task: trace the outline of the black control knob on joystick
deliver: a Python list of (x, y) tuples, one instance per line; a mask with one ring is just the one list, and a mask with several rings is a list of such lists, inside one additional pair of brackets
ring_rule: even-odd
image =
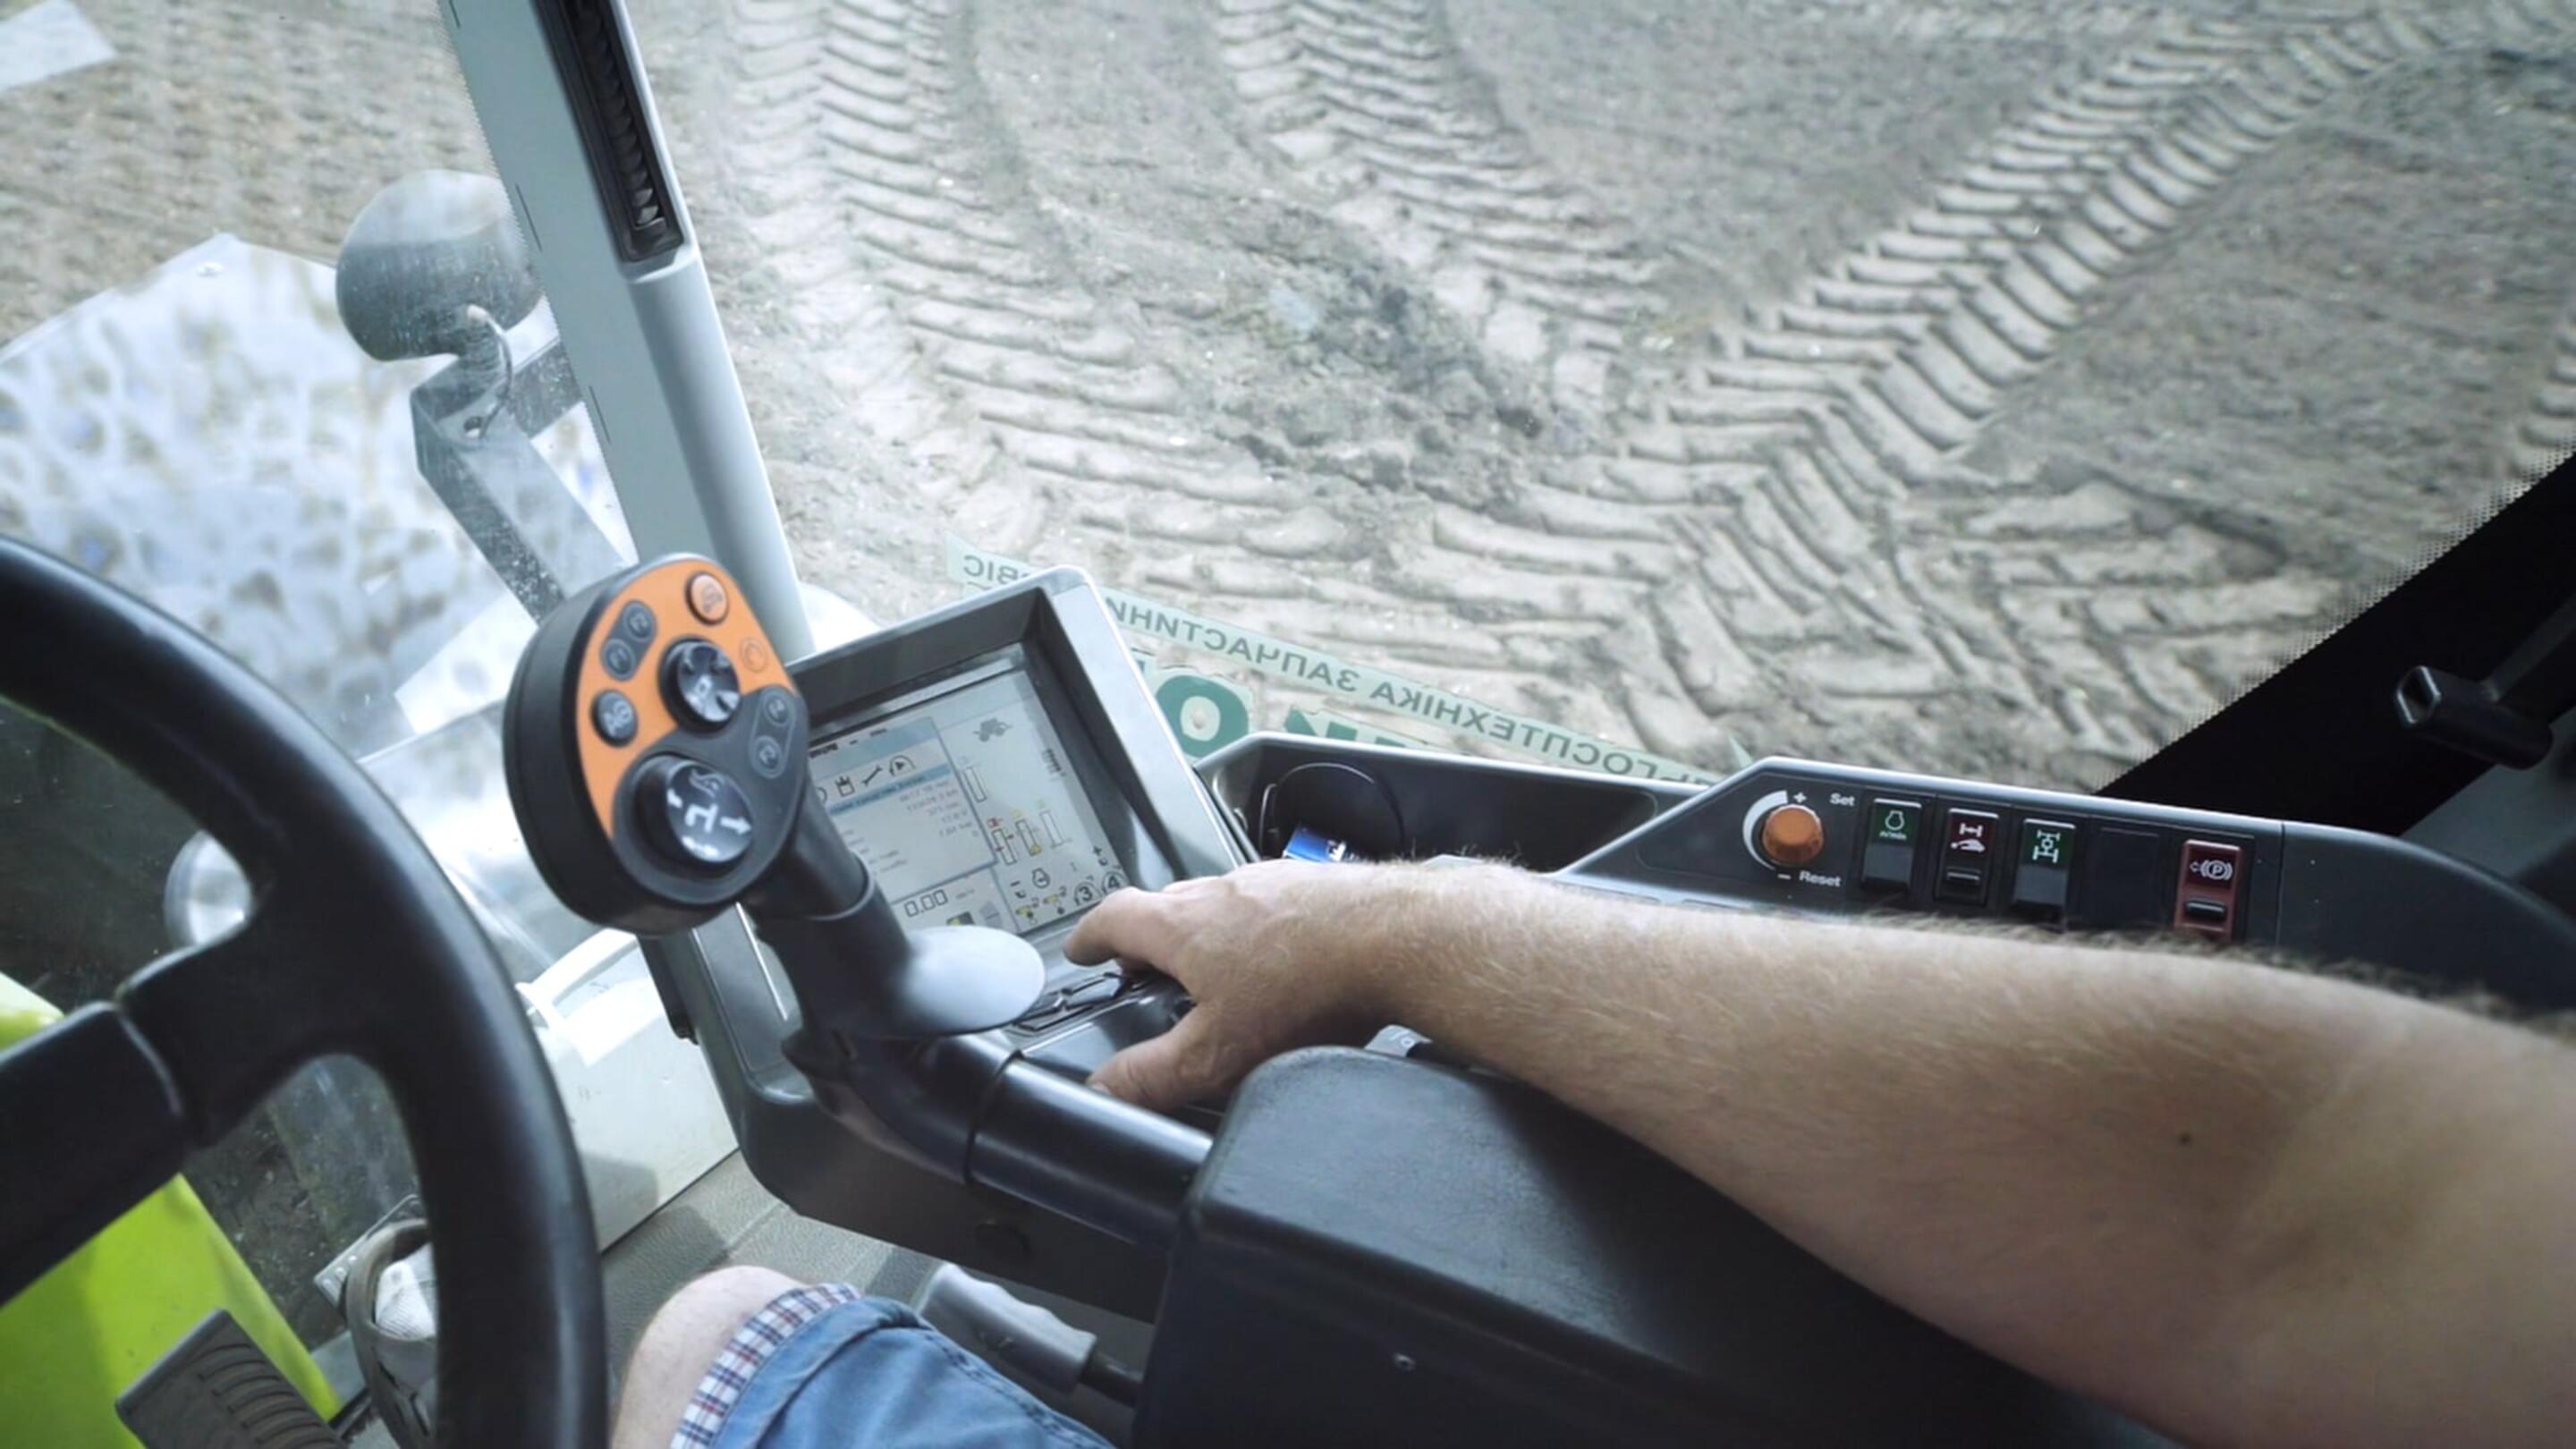
[(631, 787), (633, 809), (650, 841), (664, 859), (691, 871), (720, 872), (738, 862), (749, 849), (754, 830), (753, 808), (740, 786), (722, 771), (671, 753), (650, 758), (637, 770)]
[(703, 640), (692, 639), (675, 642), (666, 653), (663, 671), (664, 687), (675, 716), (687, 727), (707, 731), (720, 730), (730, 723), (740, 706), (742, 696), (736, 667), (720, 648)]

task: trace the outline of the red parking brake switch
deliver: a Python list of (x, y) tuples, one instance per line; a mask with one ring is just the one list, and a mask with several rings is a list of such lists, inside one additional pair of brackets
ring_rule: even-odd
[(2243, 849), (2238, 845), (2188, 839), (2184, 845), (2172, 924), (2174, 928), (2225, 943), (2235, 938), (2243, 878)]

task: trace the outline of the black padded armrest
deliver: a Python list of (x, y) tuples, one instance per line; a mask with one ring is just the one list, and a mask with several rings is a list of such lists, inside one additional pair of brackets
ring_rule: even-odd
[(1841, 1277), (1702, 1184), (1628, 1141), (1519, 1084), (1372, 1053), (1328, 1048), (1292, 1054), (1263, 1067), (1239, 1091), (1184, 1210), (1136, 1437), (1139, 1446), (1369, 1444), (2099, 1444), (2160, 1442), (2091, 1404), (2047, 1387), (1929, 1327)]

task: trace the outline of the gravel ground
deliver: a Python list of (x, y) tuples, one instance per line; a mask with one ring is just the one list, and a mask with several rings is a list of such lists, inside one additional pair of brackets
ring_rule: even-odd
[[(2088, 788), (2188, 727), (2576, 445), (2576, 0), (2101, 5), (2062, 0), (633, 0), (644, 47), (789, 530), (806, 573), (882, 617), (954, 596), (946, 542), (1090, 568), (1109, 583), (1710, 771), (1768, 751)], [(416, 168), (488, 166), (431, 6), (406, 0), (79, 0), (114, 59), (0, 93), (0, 338), (222, 233), (321, 260), (381, 183)], [(297, 1283), (302, 1189), (254, 1143), (211, 1193), (274, 1285)], [(1266, 725), (1294, 704), (1432, 743), (1497, 745), (1158, 642), (1156, 663), (1233, 677)], [(130, 962), (148, 941), (66, 943), (33, 930), (44, 951)], [(149, 919), (152, 870), (122, 918)]]

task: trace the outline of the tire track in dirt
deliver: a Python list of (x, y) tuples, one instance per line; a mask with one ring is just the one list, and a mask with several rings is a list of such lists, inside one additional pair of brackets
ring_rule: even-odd
[(1320, 509), (1282, 505), (1282, 490), (1247, 456), (1206, 436), (1191, 419), (1180, 379), (1078, 282), (1041, 224), (973, 73), (971, 17), (961, 0), (735, 0), (734, 31), (742, 50), (741, 129), (733, 142), (737, 171), (760, 177), (767, 212), (751, 224), (798, 292), (800, 314), (820, 308), (835, 370), (870, 425), (909, 449), (933, 455), (932, 475), (965, 480), (958, 496), (941, 501), (956, 529), (991, 546), (1023, 550), (1069, 528), (1107, 529), (1216, 554), (1333, 557), (1354, 547), (1345, 529)]
[(2576, 297), (2562, 310), (2552, 334), (2552, 348), (2529, 406), (2506, 438), (2504, 460), (2507, 486), (2518, 487), (2538, 482), (2576, 454)]
[[(309, 258), (332, 259), (351, 221), (385, 181), (427, 166), (480, 171), (490, 164), (435, 6), (296, 6), (169, 5), (147, 0), (86, 0), (79, 8), (116, 53), (106, 65), (0, 91), (0, 193), (46, 217), (43, 227), (8, 218), (8, 260), (0, 263), (0, 340), (221, 232)], [(24, 5), (0, 6), (23, 19)]]
[(1754, 329), (1722, 340), (1726, 355), (1689, 381), (1722, 389), (1780, 393), (1839, 408), (1881, 469), (1908, 485), (1954, 481), (1946, 462), (1994, 415), (2004, 394), (2044, 365), (2104, 282), (2140, 264), (2231, 179), (2344, 90), (2399, 63), (2470, 44), (2563, 37), (2574, 15), (2525, 0), (2418, 12), (2396, 10), (2260, 30), (2236, 23), (2194, 22), (2146, 41), (2097, 73), (2053, 90), (1935, 191), (1931, 204), (1824, 269)]
[[(1680, 690), (1632, 689), (1624, 702), (1645, 743), (1670, 754), (1704, 753), (1711, 721), (1783, 698), (1817, 698), (1802, 735), (1891, 757), (1887, 728), (1912, 729), (1929, 698), (1967, 682), (2006, 712), (2044, 710), (2051, 728), (2019, 727), (2032, 742), (2110, 759), (2131, 758), (2218, 703), (2273, 651), (2326, 623), (2342, 591), (2333, 581), (2287, 571), (2243, 579), (2225, 538), (2101, 486), (2065, 496), (1998, 488), (1955, 463), (2013, 389), (2043, 367), (2103, 283), (2142, 264), (2240, 169), (2352, 83), (2458, 43), (2557, 34), (2565, 17), (2526, 0), (2471, 11), (2395, 12), (2269, 28), (2207, 22), (2165, 26), (2100, 69), (2050, 90), (1897, 225), (1826, 268), (1747, 329), (1642, 374), (1591, 479), (1480, 521), (1444, 518), (1442, 550), (1571, 574), (1621, 574), (1594, 561), (1604, 540), (1630, 540), (1667, 582), (1631, 592), (1656, 621), (1658, 665)], [(1296, 174), (1323, 190), (1336, 214), (1404, 261), (1461, 271), (1417, 197), (1423, 174), (1354, 200), (1375, 174), (1345, 154), (1365, 139), (1365, 157), (1461, 152), (1471, 160), (1445, 170), (1468, 213), (1494, 195), (1570, 196), (1472, 81), (1438, 17), (1411, 3), (1369, 8), (1338, 0), (1226, 0), (1218, 23), (1241, 95)], [(1552, 243), (1561, 255), (1638, 251), (1612, 221), (1561, 209)], [(1574, 316), (1634, 305), (1624, 277), (1559, 306)], [(1440, 559), (1406, 577), (1435, 596), (1472, 560)], [(1400, 58), (1406, 90), (1354, 59)], [(1482, 105), (1463, 120), (1439, 108)]]
[(1856, 509), (1885, 498), (1885, 536), (1913, 541), (1893, 557), (1895, 580), (1958, 673), (2013, 705), (2048, 708), (2079, 750), (2130, 757), (2223, 703), (2240, 681), (2330, 628), (2347, 601), (2344, 581), (2278, 564), (2260, 578), (2230, 564), (2228, 540), (2200, 525), (2174, 525), (2169, 501), (2127, 499), (2101, 486), (2066, 496), (1983, 485), (1952, 462), (2018, 386), (2047, 362), (2102, 284), (2149, 262), (2193, 210), (2341, 91), (2406, 61), (2473, 43), (2563, 37), (2568, 17), (2528, 3), (2369, 15), (2257, 33), (2209, 24), (2150, 42), (2097, 75), (2052, 94), (1915, 214), (1814, 283), (1802, 307), (1783, 306), (1772, 326), (1744, 337), (1703, 379), (1805, 400), (1811, 465)]
[[(719, 141), (727, 161), (726, 224), (750, 231), (749, 266), (767, 273), (744, 288), (737, 326), (775, 325), (782, 335), (746, 355), (746, 375), (777, 435), (768, 451), (784, 512), (809, 563), (859, 596), (882, 583), (849, 573), (850, 561), (874, 556), (902, 578), (918, 575), (917, 549), (943, 529), (1020, 557), (1087, 560), (1122, 582), (1240, 619), (1411, 666), (1495, 671), (1540, 709), (1568, 695), (1531, 651), (1534, 638), (1600, 628), (1630, 601), (1598, 589), (1567, 598), (1552, 580), (1476, 570), (1496, 606), (1562, 616), (1508, 642), (1468, 625), (1451, 604), (1412, 599), (1373, 584), (1368, 560), (1384, 538), (1301, 500), (1332, 492), (1332, 479), (1263, 476), (1230, 444), (1188, 445), (1177, 385), (1072, 279), (972, 74), (973, 22), (954, 4), (846, 4), (839, 0), (734, 0), (724, 23), (734, 56)], [(854, 419), (915, 489), (852, 488), (848, 444), (814, 443)], [(899, 590), (881, 606), (907, 610), (922, 601)], [(852, 525), (858, 496), (881, 523)], [(1320, 609), (1330, 628), (1300, 627)]]
[(1219, 0), (1215, 30), (1234, 88), (1268, 142), (1304, 182), (1329, 198), (1333, 216), (1428, 281), (1429, 290), (1496, 356), (1532, 369), (1567, 406), (1604, 401), (1629, 328), (1665, 310), (1655, 287), (1659, 268), (1644, 241), (1541, 161), (1524, 136), (1501, 118), (1488, 82), (1465, 63), (1437, 0)]
[[(1526, 495), (1493, 517), (1442, 509), (1434, 533), (1441, 549), (1546, 575), (1593, 576), (1546, 589), (1522, 579), (1479, 579), (1471, 567), (1409, 572), (1414, 589), (1456, 606), (1491, 606), (1496, 586), (1540, 600), (1574, 591), (1597, 597), (1602, 578), (1664, 580), (1686, 565), (1671, 537), (1696, 543), (1699, 601), (1647, 588), (1658, 621), (1664, 665), (1692, 696), (1692, 709), (1666, 691), (1632, 691), (1627, 705), (1641, 732), (1663, 747), (1689, 749), (1710, 716), (1784, 696), (1779, 670), (1755, 664), (1755, 650), (1797, 649), (1827, 692), (1921, 696), (1947, 680), (1918, 661), (1941, 655), (1955, 672), (1982, 651), (1920, 637), (1925, 615), (1900, 582), (1820, 599), (1813, 581), (1838, 577), (1835, 561), (1871, 551), (1870, 496), (1897, 492), (1830, 389), (1813, 391), (1799, 361), (1830, 349), (1839, 363), (1861, 361), (1922, 330), (1888, 306), (1895, 287), (1866, 275), (1827, 283), (1714, 375), (1663, 375), (1653, 414), (1619, 419), (1615, 459), (1577, 496)], [(1325, 0), (1232, 0), (1218, 20), (1226, 57), (1256, 121), (1299, 174), (1334, 198), (1335, 214), (1432, 278), (1434, 291), (1492, 334), (1511, 304), (1553, 307), (1560, 318), (1637, 317), (1648, 301), (1637, 272), (1587, 278), (1563, 258), (1642, 255), (1645, 248), (1547, 174), (1529, 146), (1491, 107), (1490, 89), (1471, 76), (1436, 10), (1418, 5), (1357, 6)], [(1540, 236), (1555, 267), (1490, 273), (1460, 251), (1465, 219), (1551, 223)], [(2250, 42), (2223, 36), (2145, 56), (2133, 69), (2154, 83), (2181, 84)], [(2080, 94), (2069, 99), (2067, 129), (2118, 111), (2124, 96)], [(1593, 402), (1609, 373), (1598, 357), (1567, 398), (1562, 367), (1549, 369), (1563, 403)], [(1884, 655), (1893, 635), (1905, 659), (1889, 664), (1818, 647), (1833, 638), (1871, 640)], [(1522, 323), (1503, 329), (1514, 360), (1536, 361), (1539, 331)], [(1944, 191), (1939, 200), (1993, 227), (1991, 201)], [(1426, 181), (1446, 181), (1461, 200), (1443, 209), (1423, 194)], [(1856, 594), (1870, 606), (1857, 621), (1835, 606)], [(1511, 203), (1528, 196), (1559, 203), (1536, 215)], [(1589, 612), (1628, 618), (1613, 594)], [(1723, 526), (1707, 526), (1712, 502), (1730, 513)], [(1568, 298), (1567, 283), (1593, 281), (1590, 295)], [(1811, 431), (1822, 447), (1783, 451)], [(2106, 90), (2134, 80), (2116, 71)], [(1444, 165), (1402, 164), (1429, 155)]]
[[(732, 78), (723, 128), (729, 174), (740, 194), (734, 212), (752, 241), (735, 265), (759, 267), (769, 274), (767, 290), (796, 299), (792, 344), (749, 351), (746, 364), (789, 351), (808, 361), (822, 392), (849, 407), (869, 434), (926, 465), (915, 470), (932, 506), (960, 519), (960, 526), (1023, 547), (1050, 523), (1059, 502), (1027, 480), (911, 338), (859, 252), (851, 247), (833, 170), (818, 133), (819, 111), (829, 88), (820, 41), (833, 0), (733, 0), (727, 19)], [(823, 485), (820, 478), (799, 478), (781, 493), (798, 497)], [(752, 392), (774, 408), (781, 399), (778, 378)], [(802, 471), (772, 446), (771, 468), (792, 476)]]

